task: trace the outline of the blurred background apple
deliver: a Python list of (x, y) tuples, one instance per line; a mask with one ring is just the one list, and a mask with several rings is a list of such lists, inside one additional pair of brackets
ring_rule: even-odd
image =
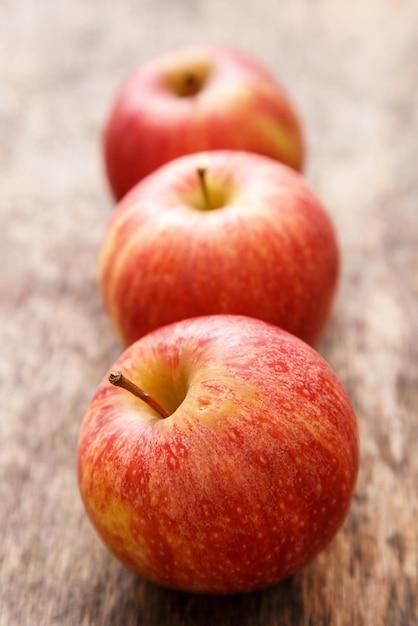
[(304, 150), (301, 127), (293, 106), (283, 88), (272, 74), (249, 55), (228, 47), (216, 46), (193, 46), (173, 50), (146, 62), (131, 73), (122, 84), (116, 96), (104, 128), (104, 156), (107, 175), (115, 197), (119, 199), (139, 180), (168, 161), (188, 153), (216, 149), (248, 150), (275, 158), (299, 170), (303, 167)]

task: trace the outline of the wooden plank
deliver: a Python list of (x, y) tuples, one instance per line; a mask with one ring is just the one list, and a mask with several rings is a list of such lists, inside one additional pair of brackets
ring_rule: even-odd
[[(115, 3), (86, 3), (76, 0), (67, 6), (36, 0), (25, 6), (4, 2), (0, 24), (2, 88), (0, 92), (1, 261), (0, 298), (1, 353), (0, 488), (0, 626), (45, 625), (89, 625), (196, 626), (407, 625), (418, 623), (418, 457), (416, 453), (418, 390), (418, 207), (418, 70), (418, 5), (412, 1), (371, 0), (361, 3), (252, 0), (244, 10), (238, 0), (221, 3), (156, 2), (141, 6), (132, 0)], [(102, 307), (97, 282), (97, 257), (101, 236), (112, 207), (100, 165), (99, 138), (101, 125), (119, 80), (134, 63), (179, 43), (206, 40), (237, 44), (265, 62), (288, 87), (303, 117), (309, 145), (307, 177), (331, 212), (339, 234), (344, 266), (334, 314), (320, 350), (341, 377), (356, 407), (361, 437), (361, 468), (353, 506), (342, 531), (316, 561), (290, 579), (271, 588), (239, 597), (203, 597), (164, 590), (138, 579), (115, 561), (96, 538), (82, 509), (76, 484), (75, 459), (79, 422), (98, 381), (120, 351)]]

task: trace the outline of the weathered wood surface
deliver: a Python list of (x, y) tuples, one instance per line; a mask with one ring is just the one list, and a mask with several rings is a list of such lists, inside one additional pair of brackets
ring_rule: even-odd
[[(48, 0), (23, 2), (0, 2), (0, 205), (2, 225), (0, 232), (0, 373), (1, 395), (0, 448), (0, 625), (123, 625), (358, 626), (407, 626), (418, 623), (418, 341), (418, 4), (413, 0), (319, 0), (185, 1), (55, 2)], [(101, 305), (97, 282), (97, 255), (103, 229), (112, 207), (101, 169), (99, 146), (100, 128), (116, 85), (132, 65), (162, 50), (191, 41), (219, 41), (241, 46), (265, 62), (287, 86), (302, 115), (309, 145), (307, 177), (332, 214), (339, 233), (343, 257), (341, 284), (331, 324), (320, 348), (346, 385), (358, 414), (361, 442), (361, 469), (352, 509), (341, 533), (315, 562), (287, 581), (263, 591), (239, 597), (205, 598), (163, 590), (139, 580), (115, 561), (96, 538), (82, 510), (75, 477), (75, 452), (80, 421), (98, 380), (120, 350)]]

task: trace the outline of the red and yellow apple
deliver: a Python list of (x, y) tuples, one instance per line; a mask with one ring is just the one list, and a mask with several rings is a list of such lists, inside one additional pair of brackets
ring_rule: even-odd
[(303, 567), (328, 545), (346, 519), (358, 473), (359, 445), (355, 414), (343, 386), (331, 368), (313, 348), (280, 328), (252, 318), (219, 315), (190, 319), (160, 328), (128, 347), (102, 381), (89, 406), (81, 427), (78, 449), (78, 481), (86, 512), (102, 541), (120, 561), (142, 577), (167, 587), (201, 593), (225, 594), (249, 591), (275, 583)]
[(248, 152), (230, 151), (212, 151), (181, 157), (163, 166), (135, 186), (121, 201), (112, 213), (101, 248), (100, 263), (100, 281), (105, 306), (123, 343), (127, 345), (155, 328), (185, 318), (221, 313), (246, 315), (274, 323), (314, 345), (318, 342), (330, 314), (339, 274), (339, 250), (330, 217), (300, 174), (275, 160)]
[(249, 150), (277, 159), (299, 170), (303, 167), (304, 151), (301, 127), (294, 108), (284, 90), (272, 74), (251, 57), (231, 48), (208, 45), (176, 49), (149, 60), (134, 70), (122, 83), (106, 120), (103, 135), (103, 147), (106, 172), (114, 196), (119, 199), (138, 181), (168, 161), (188, 153), (217, 149)]

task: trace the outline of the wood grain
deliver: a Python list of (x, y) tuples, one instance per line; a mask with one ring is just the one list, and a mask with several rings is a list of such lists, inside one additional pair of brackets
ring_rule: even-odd
[[(251, 0), (242, 9), (242, 2), (133, 1), (90, 3), (34, 0), (30, 3), (1, 2), (0, 176), (1, 182), (0, 373), (1, 395), (0, 446), (0, 626), (44, 625), (243, 626), (407, 626), (418, 623), (418, 413), (418, 169), (418, 5), (412, 0), (319, 1), (295, 0)], [(347, 387), (358, 414), (361, 442), (361, 468), (353, 505), (342, 531), (316, 561), (288, 580), (269, 589), (237, 597), (202, 597), (162, 590), (135, 577), (110, 556), (93, 533), (82, 508), (76, 484), (75, 457), (79, 425), (95, 385), (120, 351), (102, 307), (97, 281), (97, 257), (102, 233), (112, 207), (100, 162), (100, 129), (117, 84), (134, 64), (167, 48), (192, 41), (218, 41), (240, 46), (266, 63), (285, 84), (302, 114), (309, 147), (307, 178), (329, 209), (338, 230), (343, 257), (343, 273), (333, 317), (320, 349)]]

